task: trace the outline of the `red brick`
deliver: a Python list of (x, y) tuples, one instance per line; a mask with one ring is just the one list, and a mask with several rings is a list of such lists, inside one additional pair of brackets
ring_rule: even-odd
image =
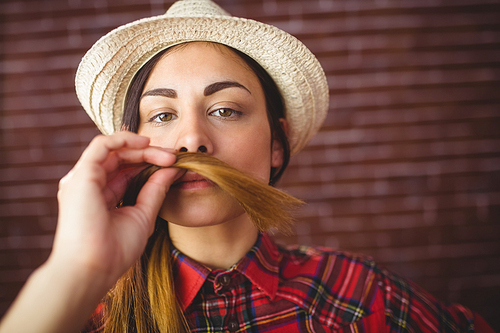
[[(413, 280), (446, 301), (454, 301), (472, 306), (499, 330), (500, 324), (495, 309), (499, 309), (500, 269), (495, 263), (500, 259), (500, 157), (499, 66), (500, 44), (498, 3), (488, 0), (377, 2), (357, 1), (342, 2), (326, 0), (224, 1), (219, 3), (233, 13), (273, 23), (295, 34), (316, 53), (326, 71), (331, 93), (330, 111), (320, 132), (301, 153), (292, 159), (279, 187), (310, 202), (297, 212), (296, 234), (288, 237), (276, 235), (280, 242), (325, 245), (370, 255), (382, 264)], [(0, 97), (2, 108), (0, 120), (0, 315), (5, 311), (31, 270), (48, 256), (57, 217), (56, 191), (58, 179), (72, 167), (86, 145), (98, 132), (83, 111), (75, 96), (73, 82), (77, 64), (84, 53), (98, 38), (118, 25), (153, 14), (161, 14), (172, 1), (160, 4), (147, 1), (67, 1), (5, 0), (0, 3), (1, 36)]]

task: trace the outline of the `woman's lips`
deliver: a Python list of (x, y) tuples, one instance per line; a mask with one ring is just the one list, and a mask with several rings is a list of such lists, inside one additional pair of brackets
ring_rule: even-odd
[(173, 183), (173, 187), (181, 189), (201, 189), (214, 186), (213, 182), (198, 174), (191, 171), (187, 171), (184, 175)]

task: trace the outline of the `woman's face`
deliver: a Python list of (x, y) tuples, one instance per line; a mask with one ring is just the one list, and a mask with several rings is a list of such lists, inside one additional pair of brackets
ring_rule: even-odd
[[(140, 123), (138, 133), (150, 137), (152, 145), (171, 148), (183, 151), (208, 153), (236, 168), (266, 183), (269, 181), (271, 167), (279, 167), (282, 162), (282, 150), (280, 144), (276, 141), (272, 143), (264, 93), (257, 77), (241, 58), (224, 46), (199, 42), (184, 45), (165, 54), (154, 67), (145, 85), (140, 102)], [(211, 183), (192, 173), (187, 173), (170, 188), (159, 215), (170, 222), (186, 226), (205, 226), (218, 224), (240, 217), (244, 212), (237, 202)]]

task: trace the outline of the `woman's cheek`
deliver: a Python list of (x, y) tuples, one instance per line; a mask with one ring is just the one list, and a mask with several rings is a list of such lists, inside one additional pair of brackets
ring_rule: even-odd
[(271, 166), (271, 145), (270, 134), (256, 135), (257, 131), (250, 131), (238, 137), (241, 144), (233, 146), (233, 149), (227, 150), (225, 152), (221, 149), (220, 157), (216, 155), (219, 158), (234, 167), (250, 175), (267, 183), (269, 181)]

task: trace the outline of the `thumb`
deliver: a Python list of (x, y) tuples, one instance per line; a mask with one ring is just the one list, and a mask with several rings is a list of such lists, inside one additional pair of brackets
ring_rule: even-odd
[[(159, 211), (165, 199), (167, 193), (170, 187), (175, 180), (182, 176), (185, 171), (175, 168), (162, 168), (152, 174), (142, 188), (137, 197), (135, 208), (139, 209), (143, 214), (147, 222), (148, 221), (155, 221)], [(154, 223), (151, 223), (150, 233), (152, 233), (154, 229)]]

